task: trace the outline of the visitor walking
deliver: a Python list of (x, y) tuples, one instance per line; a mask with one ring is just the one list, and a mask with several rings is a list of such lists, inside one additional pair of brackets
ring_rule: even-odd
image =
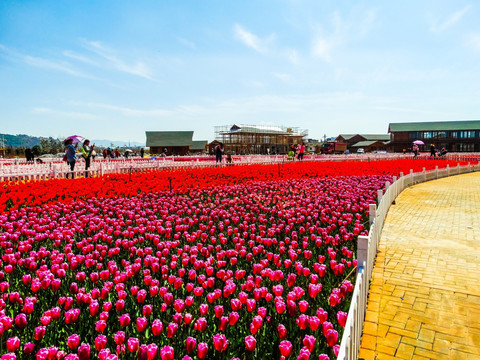
[(221, 164), (222, 160), (222, 156), (224, 152), (224, 150), (223, 143), (219, 142), (215, 147), (216, 162), (218, 163), (219, 161)]
[(145, 155), (144, 148), (141, 148), (140, 151), (141, 158), (144, 158), (144, 153)]
[[(73, 139), (69, 139), (65, 141), (65, 152), (67, 164), (70, 166), (71, 176), (73, 180), (74, 177), (74, 171), (76, 160), (77, 160), (76, 149), (73, 145)], [(68, 172), (65, 177), (68, 178)]]
[(431, 144), (430, 147), (430, 157), (434, 156), (432, 157), (436, 158), (436, 149), (434, 144)]
[(85, 161), (85, 178), (89, 176), (88, 168), (89, 169), (92, 157), (92, 153), (94, 149), (95, 145), (90, 146), (90, 142), (88, 139), (84, 141), (82, 148), (82, 156), (84, 157)]
[(299, 161), (303, 160), (305, 150), (305, 146), (303, 142), (302, 143), (298, 145), (298, 153), (297, 157)]
[(417, 144), (414, 144), (413, 147), (414, 158), (417, 158), (419, 152), (419, 148)]

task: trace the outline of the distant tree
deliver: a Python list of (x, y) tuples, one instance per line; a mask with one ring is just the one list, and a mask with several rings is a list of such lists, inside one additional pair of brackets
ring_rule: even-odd
[(32, 148), (32, 152), (34, 156), (40, 156), (38, 155), (42, 154), (42, 147), (39, 145), (34, 145)]

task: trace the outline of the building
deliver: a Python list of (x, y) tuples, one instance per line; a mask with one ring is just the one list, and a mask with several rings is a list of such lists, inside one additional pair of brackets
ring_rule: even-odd
[(146, 146), (150, 148), (150, 154), (162, 154), (166, 148), (166, 155), (185, 155), (193, 153), (205, 152), (207, 144), (207, 140), (197, 141), (192, 140), (194, 131), (146, 131)]
[(396, 123), (390, 123), (388, 129), (391, 139), (391, 146), (394, 152), (403, 152), (401, 151), (411, 149), (413, 141), (417, 140), (421, 140), (426, 144), (420, 146), (420, 151), (428, 151), (432, 143), (438, 149), (444, 148), (448, 151), (453, 152), (480, 152), (480, 120), (470, 120), (468, 121), (450, 121), (428, 122)]
[(225, 152), (238, 155), (247, 154), (286, 154), (290, 146), (302, 143), (309, 133), (305, 130), (301, 131), (297, 128), (272, 126), (252, 125), (229, 125), (225, 126), (219, 126), (215, 127), (215, 134), (216, 140), (224, 144)]
[(335, 141), (347, 143), (347, 149), (351, 152), (356, 152), (359, 148), (363, 148), (367, 152), (371, 152), (385, 150), (389, 149), (390, 139), (390, 134), (340, 134), (335, 140)]

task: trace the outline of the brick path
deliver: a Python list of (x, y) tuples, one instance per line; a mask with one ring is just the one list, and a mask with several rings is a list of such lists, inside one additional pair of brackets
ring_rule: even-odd
[(371, 286), (359, 359), (464, 359), (475, 360), (480, 359), (480, 172), (470, 174), (460, 175), (419, 184), (404, 190), (389, 211), (382, 234)]

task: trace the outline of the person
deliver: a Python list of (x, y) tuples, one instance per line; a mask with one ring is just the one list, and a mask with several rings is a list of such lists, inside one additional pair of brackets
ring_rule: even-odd
[(90, 144), (90, 140), (86, 139), (83, 144), (81, 151), (83, 156), (85, 160), (85, 177), (89, 177), (88, 169), (89, 169), (92, 157), (92, 154), (94, 150), (95, 145), (94, 143), (91, 147)]
[(432, 155), (435, 159), (436, 157), (436, 151), (435, 146), (436, 145), (432, 144), (430, 146), (430, 158)]
[[(73, 145), (73, 139), (69, 139), (65, 141), (65, 151), (67, 164), (70, 166), (71, 176), (72, 174), (72, 180), (74, 177), (74, 173), (75, 163), (77, 159), (76, 150), (74, 146)], [(68, 172), (65, 177), (68, 178)]]
[(33, 153), (31, 149), (30, 148), (26, 148), (25, 151), (26, 162), (34, 161), (33, 160)]
[(414, 144), (413, 147), (414, 158), (416, 158), (417, 157), (419, 152), (419, 148), (417, 144)]
[(115, 150), (115, 158), (120, 158), (120, 153), (117, 147)]
[(108, 154), (107, 153), (107, 149), (104, 149), (102, 153), (104, 159), (106, 159)]
[(141, 158), (144, 158), (144, 153), (145, 155), (144, 148), (141, 148), (140, 150), (140, 154)]
[(295, 157), (295, 153), (296, 149), (295, 145), (291, 145), (290, 149), (287, 156), (287, 160), (289, 160), (294, 161)]
[(164, 148), (163, 152), (163, 156), (166, 157), (167, 156), (167, 152), (168, 152), (167, 148)]
[(128, 159), (129, 155), (129, 151), (125, 151), (124, 154), (125, 158)]
[(219, 161), (221, 164), (222, 160), (222, 156), (224, 152), (223, 143), (219, 142), (215, 147), (216, 162), (218, 163)]
[(302, 143), (298, 145), (298, 153), (297, 157), (299, 161), (303, 160), (303, 158), (305, 150), (305, 146), (303, 142)]
[(447, 154), (447, 150), (445, 148), (444, 146), (438, 154), (439, 157), (443, 157)]
[(228, 165), (232, 165), (233, 164), (233, 160), (231, 155), (230, 153), (226, 155), (226, 162)]

